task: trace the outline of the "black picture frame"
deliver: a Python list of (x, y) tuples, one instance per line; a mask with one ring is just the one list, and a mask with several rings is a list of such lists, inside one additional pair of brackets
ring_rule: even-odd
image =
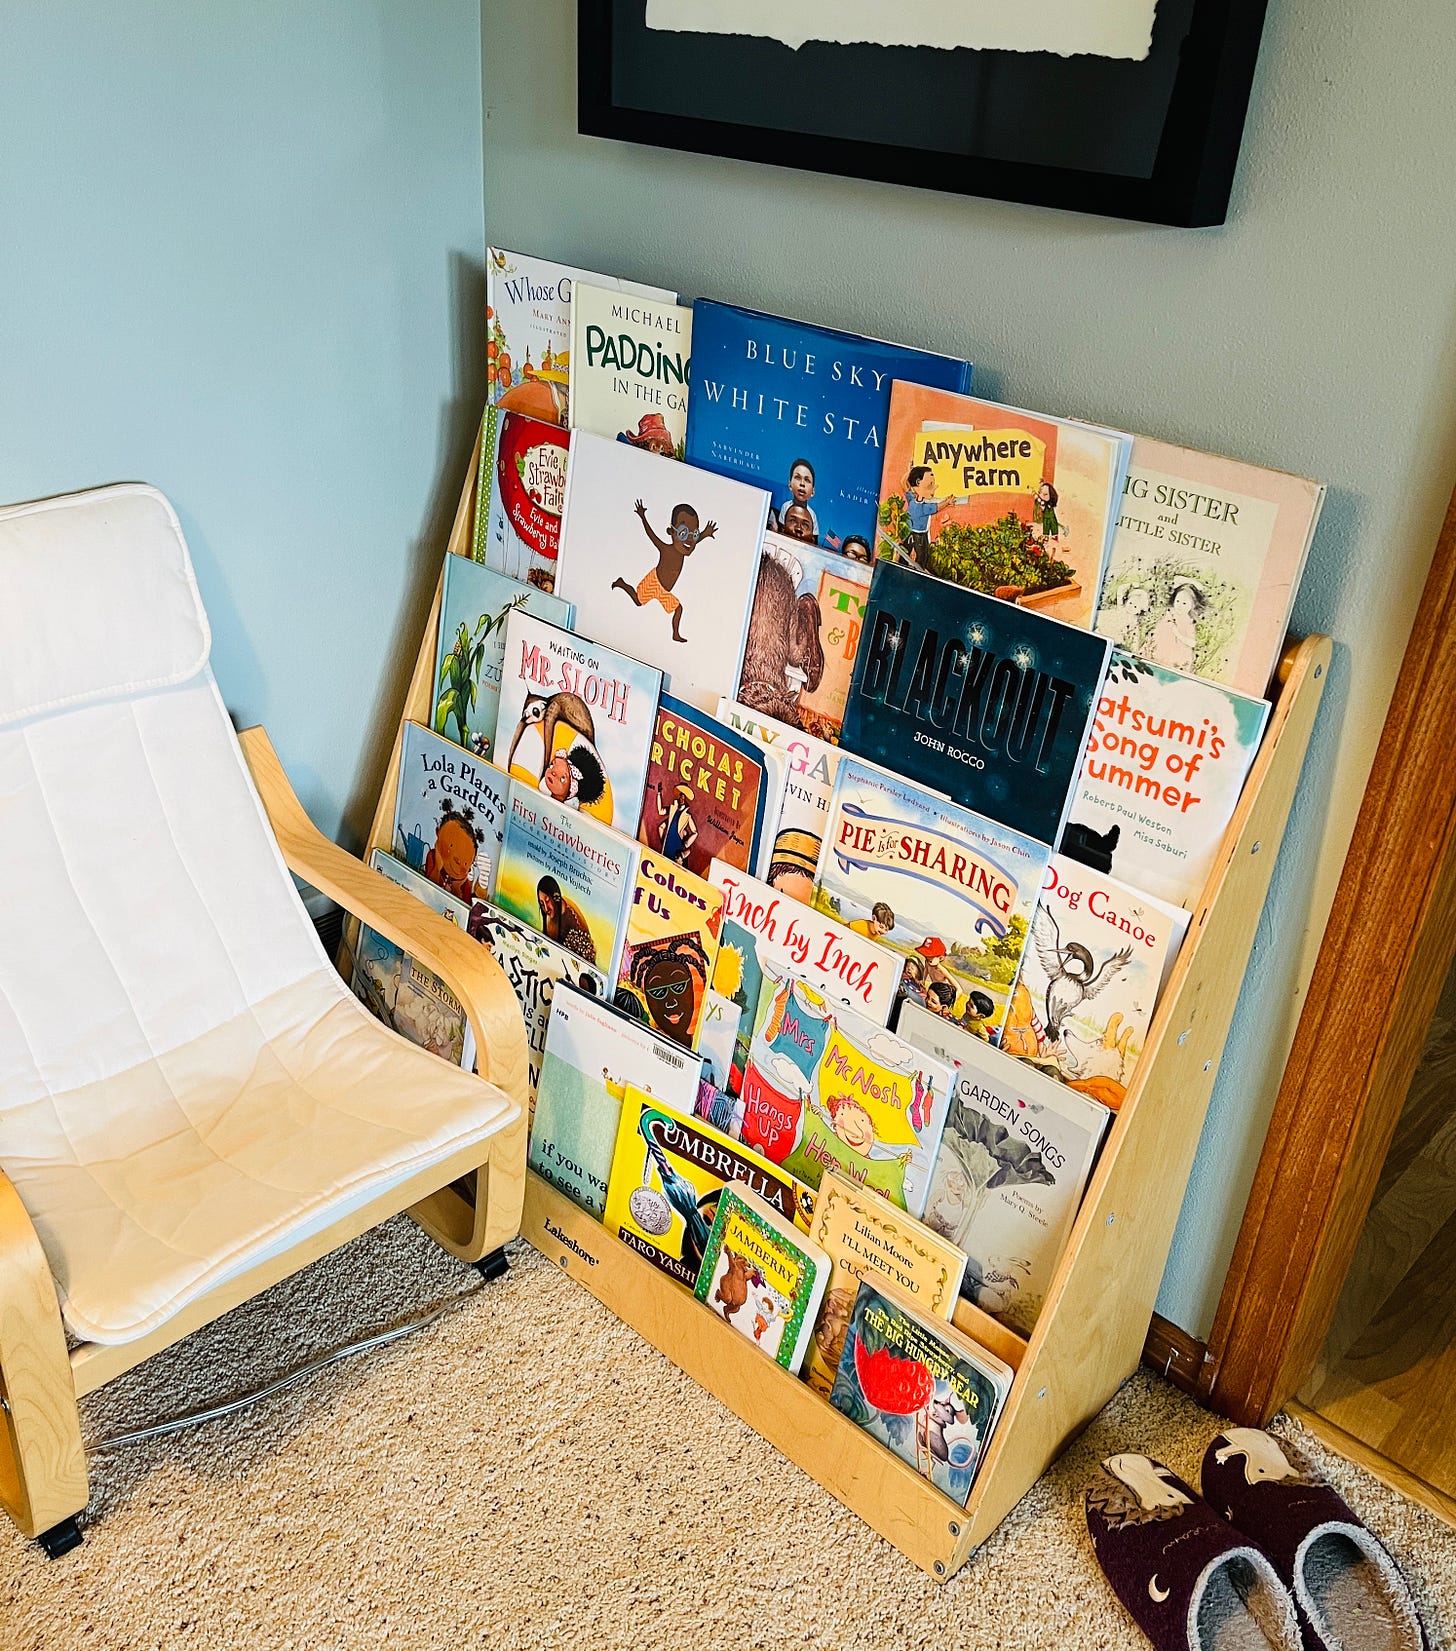
[[(1267, 0), (1160, 0), (1149, 57), (1144, 64), (1037, 54), (895, 48), (898, 73), (922, 57), (926, 74), (965, 76), (971, 104), (1002, 104), (1002, 134), (980, 149), (974, 137), (948, 151), (845, 134), (845, 115), (879, 90), (865, 54), (886, 51), (877, 47), (820, 47), (836, 57), (837, 132), (763, 123), (755, 114), (733, 121), (645, 106), (649, 98), (624, 94), (614, 65), (644, 50), (669, 55), (679, 71), (668, 79), (702, 88), (701, 104), (733, 95), (735, 72), (755, 102), (770, 104), (783, 73), (776, 43), (700, 35), (664, 35), (645, 31), (645, 0), (578, 0), (578, 130), (585, 135), (1177, 227), (1209, 227), (1226, 221)], [(1036, 133), (1044, 158), (1021, 158), (1005, 134), (1008, 107), (1032, 77), (1053, 87), (1061, 155), (1048, 164), (1046, 133)], [(757, 60), (775, 66), (775, 73), (744, 74), (745, 52), (768, 54)], [(1101, 164), (1077, 164), (1100, 148)], [(1127, 155), (1140, 145), (1141, 162), (1128, 166)]]

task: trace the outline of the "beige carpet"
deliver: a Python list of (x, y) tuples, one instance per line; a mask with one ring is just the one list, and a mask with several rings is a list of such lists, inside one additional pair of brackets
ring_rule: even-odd
[[(725, 1651), (739, 1647), (1050, 1647), (1089, 1651), (1146, 1647), (1101, 1579), (1085, 1536), (1080, 1496), (1091, 1462), (1118, 1449), (1148, 1451), (1191, 1480), (1215, 1423), (1168, 1385), (1141, 1373), (954, 1581), (939, 1588), (532, 1250), (518, 1246), (511, 1275), (417, 1336), (338, 1365), (238, 1417), (135, 1446), (95, 1461), (85, 1546), (54, 1563), (8, 1528), (0, 1543), (0, 1645), (4, 1651), (88, 1647), (269, 1651), (276, 1647), (620, 1647), (638, 1651)], [(90, 1434), (115, 1432), (220, 1398), (475, 1281), (401, 1218), (118, 1382), (85, 1407)], [(1441, 1645), (1456, 1631), (1456, 1532), (1305, 1439), (1299, 1440), (1413, 1576)]]

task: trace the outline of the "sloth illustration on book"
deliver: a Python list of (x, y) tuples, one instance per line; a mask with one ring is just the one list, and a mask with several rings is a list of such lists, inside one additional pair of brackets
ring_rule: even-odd
[(677, 503), (671, 513), (668, 539), (661, 539), (650, 524), (644, 502), (639, 498), (633, 506), (646, 534), (658, 553), (657, 564), (634, 587), (619, 577), (613, 581), (611, 589), (621, 589), (639, 608), (657, 601), (671, 618), (672, 636), (675, 641), (687, 642), (680, 629), (682, 604), (673, 591), (686, 560), (703, 540), (714, 537), (717, 524), (711, 520), (700, 528), (698, 513), (690, 503)]

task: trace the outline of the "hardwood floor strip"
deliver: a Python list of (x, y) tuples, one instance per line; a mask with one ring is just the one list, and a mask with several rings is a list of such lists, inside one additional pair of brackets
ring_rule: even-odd
[(1285, 1413), (1305, 1427), (1321, 1442), (1355, 1465), (1368, 1471), (1383, 1483), (1425, 1508), (1456, 1530), (1456, 1499), (1437, 1490), (1304, 1405), (1292, 1400), (1285, 1407)]

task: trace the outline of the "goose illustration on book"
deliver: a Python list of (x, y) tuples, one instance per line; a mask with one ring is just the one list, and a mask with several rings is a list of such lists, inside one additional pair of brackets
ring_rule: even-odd
[(1064, 1022), (1084, 1004), (1100, 993), (1131, 960), (1133, 948), (1126, 946), (1108, 955), (1098, 965), (1087, 947), (1077, 942), (1063, 943), (1055, 915), (1047, 906), (1041, 904), (1036, 911), (1032, 926), (1032, 935), (1039, 962), (1049, 981), (1045, 990), (1045, 1032), (1053, 1045), (1061, 1041)]

